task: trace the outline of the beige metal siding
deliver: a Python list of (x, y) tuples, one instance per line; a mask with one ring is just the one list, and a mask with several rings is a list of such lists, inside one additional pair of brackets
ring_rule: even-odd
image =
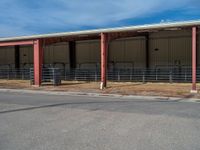
[(45, 47), (44, 52), (44, 63), (46, 64), (50, 64), (55, 67), (61, 68), (63, 69), (64, 65), (66, 69), (69, 68), (69, 44), (67, 43), (56, 43), (58, 44), (47, 46)]
[(5, 60), (6, 52), (6, 48), (4, 47), (0, 47), (0, 63), (1, 65), (5, 64)]
[(99, 67), (100, 61), (100, 41), (98, 40), (93, 40), (91, 41), (82, 41), (76, 42), (76, 56), (77, 66), (80, 68), (94, 68)]
[(20, 46), (20, 67), (23, 68), (29, 68), (33, 67), (33, 46)]
[(76, 47), (76, 52), (77, 62), (78, 64), (91, 62), (90, 55), (91, 57), (90, 50), (91, 52), (90, 47), (90, 43), (82, 42), (77, 42)]
[(197, 64), (199, 68), (200, 66), (200, 32), (198, 32), (198, 37), (197, 41), (198, 39), (197, 48)]
[(95, 62), (100, 63), (100, 58), (101, 50), (100, 41), (96, 41), (90, 44), (90, 48), (91, 52), (90, 50), (91, 57), (90, 55), (91, 62)]
[(183, 37), (179, 38), (170, 38), (169, 43), (169, 65), (176, 65), (187, 66), (191, 65), (191, 58), (192, 44), (191, 42), (192, 38), (190, 37)]
[(55, 45), (46, 46), (44, 50), (44, 60), (45, 64), (52, 64), (57, 62), (64, 63), (69, 63), (69, 48), (68, 43), (59, 43)]
[(44, 64), (52, 64), (53, 62), (53, 46), (46, 46), (44, 49)]
[(167, 39), (150, 39), (150, 45), (149, 45), (150, 47), (149, 52), (150, 50), (149, 56), (150, 54), (150, 66), (156, 67), (157, 65), (157, 67), (164, 66), (168, 65), (168, 61), (169, 53), (168, 48), (169, 50), (169, 40)]
[[(164, 31), (162, 32), (154, 33), (150, 34), (150, 65), (152, 68), (159, 67), (175, 66), (176, 65), (183, 66), (187, 66), (191, 65), (191, 46), (192, 48), (191, 41), (191, 31)], [(158, 51), (155, 50), (158, 49)]]
[(145, 38), (143, 37), (139, 37), (137, 38), (132, 38), (117, 40), (110, 43), (109, 50), (109, 59), (110, 67), (113, 67), (110, 65), (114, 65), (116, 69), (117, 68), (134, 68), (132, 67), (138, 68), (145, 67), (145, 45)]
[(146, 59), (145, 54), (146, 56), (145, 47), (145, 40), (144, 38), (140, 38), (142, 39), (132, 40), (125, 41), (125, 60), (129, 62), (134, 62), (134, 66), (136, 67), (140, 67), (141, 68), (145, 67), (145, 61), (146, 63), (145, 57)]
[(109, 50), (109, 62), (121, 62), (125, 61), (125, 42), (121, 40), (122, 41), (117, 40), (119, 41), (114, 41), (110, 43)]
[(14, 68), (15, 60), (14, 51), (14, 47), (0, 47), (0, 68), (8, 68), (8, 65), (13, 68)]

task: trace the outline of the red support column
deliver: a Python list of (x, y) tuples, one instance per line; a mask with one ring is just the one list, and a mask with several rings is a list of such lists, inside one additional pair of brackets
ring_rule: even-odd
[(40, 86), (42, 82), (42, 70), (43, 58), (43, 54), (42, 41), (38, 39), (34, 41), (34, 85), (36, 86)]
[(107, 34), (103, 33), (101, 33), (101, 82), (100, 89), (102, 89), (106, 88), (107, 84), (106, 74), (107, 70), (107, 56), (108, 42), (108, 38)]
[(197, 49), (197, 29), (198, 28), (194, 27), (192, 29), (192, 88), (191, 93), (197, 93), (196, 84), (196, 64), (197, 60), (196, 56), (197, 57), (196, 55), (197, 51), (196, 53)]

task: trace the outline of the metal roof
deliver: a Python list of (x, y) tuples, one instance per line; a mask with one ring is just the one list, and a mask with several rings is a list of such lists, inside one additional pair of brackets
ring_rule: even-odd
[(173, 22), (162, 23), (156, 24), (150, 24), (133, 26), (121, 27), (112, 28), (102, 29), (87, 30), (81, 31), (69, 32), (65, 32), (49, 34), (34, 35), (28, 36), (11, 37), (5, 38), (0, 38), (0, 42), (11, 41), (29, 40), (33, 39), (44, 38), (59, 37), (76, 36), (87, 36), (92, 35), (99, 34), (103, 32), (104, 33), (120, 32), (135, 31), (152, 30), (169, 28), (186, 27), (196, 26), (200, 26), (200, 20), (193, 20), (191, 21)]

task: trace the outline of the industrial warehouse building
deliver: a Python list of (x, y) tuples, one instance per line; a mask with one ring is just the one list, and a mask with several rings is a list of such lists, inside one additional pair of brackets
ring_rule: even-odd
[(45, 81), (45, 76), (48, 77), (55, 73), (59, 72), (58, 76), (63, 80), (84, 80), (97, 81), (101, 80), (101, 88), (106, 87), (106, 80), (123, 81), (140, 81), (144, 82), (148, 81), (171, 82), (193, 82), (192, 90), (196, 91), (196, 81), (200, 81), (200, 60), (200, 46), (197, 45), (200, 43), (200, 36), (198, 29), (200, 25), (200, 21), (196, 21), (178, 22), (146, 25), (117, 28), (93, 30), (50, 34), (19, 37), (4, 38), (0, 38), (0, 78), (11, 78), (30, 79), (32, 71), (33, 84), (40, 85)]

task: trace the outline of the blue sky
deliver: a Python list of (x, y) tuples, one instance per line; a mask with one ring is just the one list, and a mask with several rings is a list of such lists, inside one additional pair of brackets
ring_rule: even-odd
[(189, 20), (200, 19), (200, 0), (0, 0), (0, 37), (5, 37), (26, 35), (39, 34), (70, 31), (90, 29), (101, 28), (124, 26), (155, 23), (174, 21), (182, 21)]

